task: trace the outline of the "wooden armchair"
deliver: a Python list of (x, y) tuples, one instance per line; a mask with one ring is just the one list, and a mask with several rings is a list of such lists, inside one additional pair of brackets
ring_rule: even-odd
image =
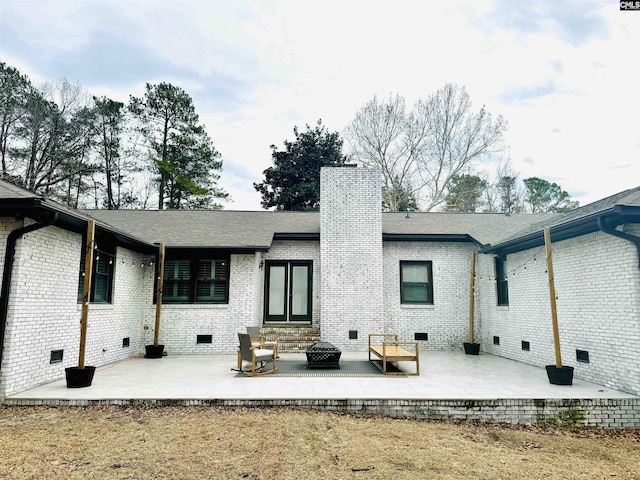
[[(240, 345), (239, 350), (239, 370), (244, 373), (251, 376), (271, 374), (277, 371), (276, 356), (275, 350), (262, 343), (256, 345), (252, 345), (251, 336), (247, 333), (238, 333), (239, 341)], [(273, 369), (266, 371), (263, 370), (268, 361), (273, 361)], [(243, 362), (247, 362), (251, 364), (251, 370), (243, 370)]]

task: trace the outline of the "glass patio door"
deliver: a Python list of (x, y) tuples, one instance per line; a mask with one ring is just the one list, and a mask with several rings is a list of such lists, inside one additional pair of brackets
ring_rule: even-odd
[(265, 293), (265, 322), (311, 322), (312, 261), (266, 261)]

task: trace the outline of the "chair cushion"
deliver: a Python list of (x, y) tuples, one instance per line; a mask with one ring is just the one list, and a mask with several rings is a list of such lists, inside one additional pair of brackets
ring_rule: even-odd
[(254, 349), (254, 352), (256, 361), (264, 361), (273, 359), (274, 352), (270, 349)]

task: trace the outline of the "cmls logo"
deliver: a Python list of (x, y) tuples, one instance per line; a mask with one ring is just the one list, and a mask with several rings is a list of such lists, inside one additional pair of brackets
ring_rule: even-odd
[(621, 11), (626, 10), (633, 10), (640, 11), (640, 0), (620, 0), (620, 9)]

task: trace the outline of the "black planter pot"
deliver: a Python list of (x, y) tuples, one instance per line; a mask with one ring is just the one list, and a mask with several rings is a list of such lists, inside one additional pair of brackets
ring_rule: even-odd
[(65, 368), (65, 371), (67, 388), (81, 388), (91, 386), (95, 371), (95, 367), (91, 366), (85, 366), (84, 368), (74, 367), (69, 367)]
[(162, 358), (164, 353), (164, 345), (146, 345), (145, 348), (145, 358)]
[(474, 355), (479, 355), (480, 348), (480, 344), (478, 343), (474, 343), (464, 342), (463, 345), (465, 353), (465, 354)]
[(573, 375), (574, 371), (574, 367), (566, 366), (558, 367), (555, 365), (548, 365), (544, 368), (546, 368), (548, 379), (551, 384), (560, 385), (572, 385)]

